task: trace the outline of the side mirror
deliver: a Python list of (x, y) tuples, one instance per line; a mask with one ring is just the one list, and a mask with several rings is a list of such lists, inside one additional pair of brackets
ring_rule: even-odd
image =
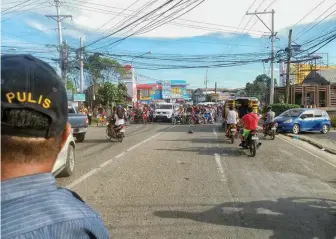
[(303, 119), (307, 118), (307, 116), (305, 115), (301, 115), (300, 118)]

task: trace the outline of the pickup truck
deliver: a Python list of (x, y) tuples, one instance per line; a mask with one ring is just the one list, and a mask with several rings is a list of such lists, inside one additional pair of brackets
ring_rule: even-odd
[(77, 142), (83, 142), (85, 138), (86, 133), (88, 129), (88, 119), (87, 115), (80, 113), (78, 113), (76, 108), (74, 106), (70, 105), (68, 105), (68, 122), (70, 123), (72, 130), (73, 135), (76, 139)]

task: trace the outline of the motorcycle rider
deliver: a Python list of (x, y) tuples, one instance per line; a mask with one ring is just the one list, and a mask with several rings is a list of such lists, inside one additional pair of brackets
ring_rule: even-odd
[(125, 112), (121, 106), (119, 105), (117, 106), (114, 112), (114, 113), (111, 118), (108, 125), (108, 128), (111, 135), (115, 135), (115, 127), (121, 125), (121, 124), (125, 124), (126, 119)]
[(266, 137), (266, 134), (269, 126), (273, 123), (275, 117), (275, 113), (276, 112), (272, 111), (272, 107), (270, 106), (268, 106), (267, 111), (264, 117), (262, 117), (266, 120), (265, 121), (263, 125), (263, 130)]
[(229, 134), (229, 131), (231, 127), (231, 125), (236, 125), (237, 123), (238, 116), (236, 111), (235, 111), (233, 106), (232, 105), (229, 107), (229, 111), (227, 115), (225, 121), (226, 119), (227, 128), (226, 135), (228, 138)]
[[(257, 131), (258, 127), (259, 116), (253, 112), (253, 108), (252, 107), (248, 107), (248, 113), (241, 118), (241, 122), (242, 120), (244, 124), (244, 128), (241, 131), (241, 143), (239, 146), (246, 148), (246, 140), (251, 130), (256, 131)], [(258, 143), (258, 148), (261, 144), (262, 143)]]

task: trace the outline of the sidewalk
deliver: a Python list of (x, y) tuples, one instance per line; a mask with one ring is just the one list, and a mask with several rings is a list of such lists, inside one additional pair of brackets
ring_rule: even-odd
[(324, 149), (325, 151), (336, 155), (336, 131), (332, 130), (327, 134), (315, 133), (311, 132), (307, 133), (301, 133), (297, 135), (289, 133), (285, 134), (287, 136), (293, 138), (293, 139), (297, 137), (297, 139), (308, 142), (309, 143), (321, 149)]

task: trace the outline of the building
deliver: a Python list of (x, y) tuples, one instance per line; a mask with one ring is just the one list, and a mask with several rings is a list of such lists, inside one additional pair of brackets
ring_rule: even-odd
[(203, 88), (199, 88), (195, 90), (194, 90), (192, 95), (192, 99), (194, 103), (201, 103), (207, 101), (206, 96), (206, 94), (210, 95), (212, 100), (212, 101), (216, 101), (216, 100), (221, 102), (227, 100), (229, 97), (236, 96), (237, 92), (239, 92), (245, 89), (245, 88), (230, 89), (226, 88)]
[[(317, 62), (312, 62), (308, 64), (292, 63), (290, 65), (290, 72), (289, 76), (290, 84), (294, 85), (295, 84), (301, 84), (312, 71), (314, 72), (314, 71), (320, 74), (325, 74), (324, 72), (328, 72), (326, 74), (331, 71), (329, 70), (336, 70), (336, 66), (327, 66), (320, 64), (315, 63)], [(284, 63), (280, 63), (279, 70), (280, 74), (280, 78), (279, 85), (281, 87), (285, 86), (286, 82), (287, 66), (288, 65)]]
[(137, 89), (136, 85), (135, 72), (134, 68), (130, 65), (125, 65), (124, 67), (125, 73), (126, 74), (122, 75), (120, 81), (126, 85), (127, 87), (127, 95), (131, 97), (132, 98), (132, 102), (134, 105), (137, 101)]
[(169, 103), (172, 103), (191, 100), (191, 96), (187, 91), (187, 82), (184, 80), (163, 80), (156, 83), (161, 86), (162, 90), (162, 99)]
[[(309, 72), (302, 81), (301, 83), (297, 84), (290, 85), (290, 90), (289, 103), (301, 105), (305, 107), (311, 106), (314, 107), (326, 107), (331, 108), (336, 107), (336, 69), (329, 69), (325, 70), (317, 71), (314, 70)], [(285, 91), (285, 87), (277, 87), (275, 90), (276, 101), (281, 98), (284, 98)]]
[(152, 101), (161, 100), (162, 98), (162, 86), (158, 84), (154, 83), (155, 84), (138, 84), (136, 85), (137, 93), (137, 102), (141, 104), (149, 104), (151, 100)]

